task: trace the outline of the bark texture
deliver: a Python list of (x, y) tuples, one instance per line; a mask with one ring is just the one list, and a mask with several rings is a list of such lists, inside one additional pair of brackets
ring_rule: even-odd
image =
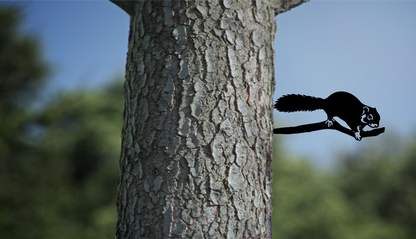
[(271, 238), (272, 161), (272, 96), (274, 89), (274, 60), (275, 12), (268, 1), (253, 1), (211, 0), (207, 1), (182, 0), (178, 1), (137, 1), (132, 16), (126, 69), (124, 125), (122, 131), (122, 148), (120, 160), (120, 179), (118, 201), (118, 219), (116, 227), (116, 238)]

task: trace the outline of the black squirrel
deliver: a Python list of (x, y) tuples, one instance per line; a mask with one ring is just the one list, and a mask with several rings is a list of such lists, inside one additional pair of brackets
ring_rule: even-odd
[(312, 111), (322, 109), (326, 112), (328, 118), (326, 122), (327, 126), (331, 127), (333, 123), (334, 117), (338, 117), (344, 121), (351, 129), (354, 133), (356, 140), (361, 141), (361, 130), (367, 125), (372, 128), (376, 128), (379, 126), (380, 116), (376, 109), (363, 104), (353, 95), (347, 92), (340, 91), (332, 94), (325, 99), (309, 96), (294, 94), (285, 95), (279, 98), (275, 103), (274, 108), (281, 112)]

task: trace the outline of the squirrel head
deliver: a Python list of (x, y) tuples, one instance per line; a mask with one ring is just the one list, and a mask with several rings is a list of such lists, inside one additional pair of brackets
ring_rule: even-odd
[(380, 116), (377, 111), (376, 108), (373, 108), (368, 106), (364, 106), (363, 109), (363, 111), (361, 117), (361, 122), (371, 127), (372, 128), (376, 128), (379, 126)]

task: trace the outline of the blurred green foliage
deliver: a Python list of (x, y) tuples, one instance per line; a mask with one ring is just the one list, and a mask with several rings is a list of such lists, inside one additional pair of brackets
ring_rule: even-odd
[(41, 57), (39, 45), (35, 38), (22, 34), (19, 27), (21, 17), (18, 9), (0, 6), (0, 238), (115, 238), (116, 200), (118, 176), (118, 161), (120, 148), (123, 104), (124, 100), (121, 80), (104, 90), (89, 92), (75, 92), (58, 98), (39, 112), (29, 109), (29, 103), (35, 100), (39, 90), (44, 82), (48, 67)]
[(28, 115), (30, 119), (25, 121), (25, 130), (16, 135), (25, 147), (5, 155), (0, 160), (0, 234), (5, 238), (114, 238), (114, 231), (116, 216), (116, 200), (118, 176), (118, 164), (123, 100), (122, 87), (120, 83), (102, 92), (74, 93), (63, 97), (40, 113)]
[[(36, 99), (37, 90), (41, 85), (48, 68), (41, 59), (39, 47), (32, 37), (25, 36), (18, 31), (20, 17), (18, 10), (0, 8), (0, 238), (45, 238), (49, 239), (84, 238), (113, 238), (116, 218), (116, 194), (119, 169), (118, 164), (122, 120), (123, 94), (121, 81), (101, 91), (76, 92), (60, 97), (39, 112), (34, 112), (24, 105)], [(279, 136), (274, 139), (273, 229), (274, 239), (416, 239), (416, 140), (409, 141), (405, 146), (396, 137), (376, 142), (373, 146), (354, 153), (341, 155), (338, 169), (331, 172), (317, 170), (306, 160), (289, 158), (283, 154)]]
[(32, 100), (35, 95), (42, 85), (44, 78), (48, 72), (48, 66), (43, 60), (41, 56), (41, 49), (37, 38), (27, 35), (21, 33), (19, 27), (21, 23), (21, 12), (16, 8), (0, 6), (0, 113), (2, 117), (14, 110), (18, 106)]
[[(339, 159), (339, 166), (332, 172), (315, 170), (308, 161), (300, 159), (289, 159), (283, 156), (275, 155), (274, 162), (274, 181), (273, 188), (274, 192), (273, 207), (273, 238), (284, 239), (320, 238), (355, 239), (416, 239), (416, 139), (405, 145), (396, 138), (391, 137), (386, 140), (375, 140), (371, 147), (363, 148), (358, 152), (341, 155)], [(275, 142), (275, 152), (282, 152), (278, 148), (279, 143)]]

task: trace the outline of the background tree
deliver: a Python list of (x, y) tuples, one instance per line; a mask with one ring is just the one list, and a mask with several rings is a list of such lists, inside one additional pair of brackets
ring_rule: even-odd
[(13, 149), (11, 153), (14, 157), (0, 157), (0, 193), (0, 227), (1, 235), (8, 238), (113, 238), (116, 213), (115, 201), (116, 197), (118, 173), (117, 167), (120, 144), (120, 133), (123, 96), (120, 82), (106, 91), (96, 92), (72, 93), (58, 100), (52, 105), (47, 106), (42, 112), (29, 115), (30, 119), (26, 121), (25, 131), (19, 134), (19, 138), (26, 147)]
[(18, 132), (25, 117), (25, 113), (22, 109), (23, 104), (28, 102), (36, 96), (37, 90), (42, 85), (42, 81), (47, 72), (47, 66), (40, 56), (40, 51), (37, 39), (20, 33), (18, 27), (20, 23), (20, 11), (16, 8), (0, 8), (0, 119), (2, 123), (0, 126), (0, 158), (10, 158), (14, 157), (17, 148), (25, 147), (18, 138)]
[(348, 154), (344, 156), (342, 162), (338, 175), (339, 187), (352, 207), (352, 211), (359, 217), (361, 226), (359, 231), (364, 235), (368, 234), (368, 236), (363, 238), (415, 238), (416, 234), (415, 224), (416, 220), (416, 210), (414, 199), (416, 196), (416, 168), (415, 139), (401, 140), (398, 136), (394, 134), (382, 141), (378, 141), (369, 148), (365, 148), (358, 154)]
[(34, 111), (29, 103), (35, 101), (46, 75), (48, 66), (42, 59), (39, 44), (36, 38), (23, 34), (20, 29), (21, 15), (19, 9), (0, 6), (0, 234), (2, 238), (113, 238), (116, 213), (115, 203), (118, 174), (117, 164), (119, 155), (121, 119), (123, 100), (123, 92), (121, 82), (102, 91), (74, 93), (55, 99), (53, 104), (45, 105), (41, 111)]
[(121, 118), (123, 99), (122, 85), (120, 83), (100, 92), (92, 92), (72, 93), (67, 95), (48, 106), (41, 112), (31, 114), (26, 126), (26, 130), (19, 135), (26, 147), (17, 149), (11, 152), (13, 158), (0, 158), (0, 193), (0, 233), (6, 238), (113, 238), (116, 213), (115, 203), (116, 199), (118, 172), (117, 165), (119, 157)]
[(363, 148), (358, 152), (345, 154), (341, 158), (338, 168), (332, 172), (316, 171), (306, 160), (294, 159), (288, 160), (286, 156), (275, 158), (274, 165), (275, 176), (273, 189), (275, 196), (273, 200), (274, 214), (273, 218), (274, 238), (339, 238), (343, 239), (362, 238), (366, 239), (379, 238), (394, 238), (409, 239), (415, 237), (415, 214), (414, 200), (416, 190), (415, 171), (415, 139), (407, 140), (411, 143), (404, 144), (398, 135), (382, 140), (377, 140), (370, 148)]

